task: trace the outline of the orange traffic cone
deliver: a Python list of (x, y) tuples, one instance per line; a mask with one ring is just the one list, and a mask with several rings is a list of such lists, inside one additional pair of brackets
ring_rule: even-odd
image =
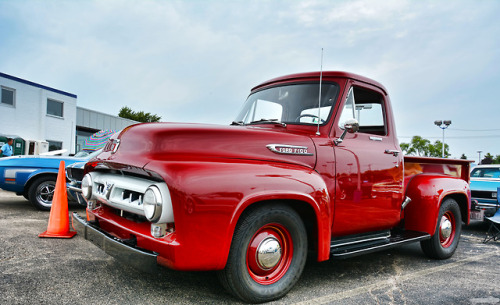
[(55, 188), (50, 213), (48, 226), (46, 231), (38, 235), (39, 237), (60, 238), (71, 238), (77, 233), (69, 230), (69, 226), (68, 205), (66, 185), (65, 172), (65, 162), (61, 160)]

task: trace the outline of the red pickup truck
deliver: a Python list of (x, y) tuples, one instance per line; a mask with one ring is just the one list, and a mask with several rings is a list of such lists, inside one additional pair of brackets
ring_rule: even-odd
[(453, 255), (459, 242), (462, 222), (468, 223), (470, 218), (469, 161), (404, 156), (398, 144), (389, 95), (383, 85), (366, 77), (344, 72), (316, 72), (290, 75), (272, 79), (253, 88), (236, 120), (229, 126), (163, 123), (138, 124), (124, 129), (118, 137), (110, 141), (101, 154), (87, 163), (81, 190), (88, 203), (85, 218), (73, 213), (72, 226), (83, 236), (111, 255), (139, 268), (154, 269), (159, 265), (178, 270), (217, 270), (223, 286), (236, 297), (248, 302), (263, 302), (283, 297), (299, 279), (308, 255), (320, 261), (350, 257), (413, 242), (420, 242), (424, 253), (434, 259), (446, 259)]

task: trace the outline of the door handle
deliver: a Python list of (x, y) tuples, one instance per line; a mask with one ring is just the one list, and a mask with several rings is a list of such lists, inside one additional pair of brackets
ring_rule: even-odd
[(385, 154), (391, 154), (396, 157), (399, 155), (400, 151), (396, 150), (392, 150), (386, 149), (385, 152)]

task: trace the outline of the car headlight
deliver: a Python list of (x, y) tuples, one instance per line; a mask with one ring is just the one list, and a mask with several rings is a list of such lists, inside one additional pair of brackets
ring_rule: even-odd
[(162, 197), (160, 191), (157, 187), (152, 185), (148, 188), (144, 194), (143, 203), (143, 207), (146, 218), (151, 222), (155, 222), (159, 220), (162, 213), (162, 204), (163, 206)]
[(81, 185), (82, 194), (87, 200), (91, 199), (92, 195), (92, 179), (90, 175), (91, 174), (87, 174), (83, 177)]

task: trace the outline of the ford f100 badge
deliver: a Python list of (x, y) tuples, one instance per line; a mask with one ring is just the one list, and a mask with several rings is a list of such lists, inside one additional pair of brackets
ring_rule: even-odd
[(299, 146), (280, 144), (270, 144), (266, 146), (268, 147), (267, 148), (273, 152), (280, 154), (302, 155), (307, 155), (309, 156), (314, 154), (309, 152), (308, 151), (308, 147), (303, 146)]

